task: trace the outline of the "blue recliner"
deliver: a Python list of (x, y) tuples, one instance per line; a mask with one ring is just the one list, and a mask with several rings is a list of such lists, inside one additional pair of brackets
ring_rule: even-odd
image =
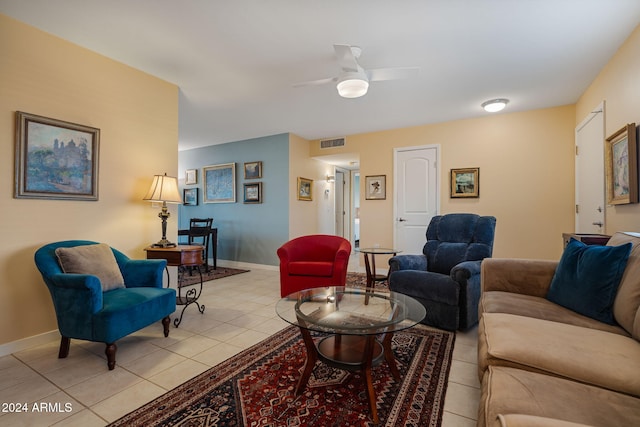
[(491, 257), (492, 253), (496, 221), (495, 217), (461, 213), (442, 215), (433, 217), (426, 231), (427, 243), (423, 246), (423, 255), (398, 255), (389, 260), (390, 269), (389, 284), (390, 290), (414, 297), (425, 306), (427, 313), (422, 323), (446, 330), (465, 330), (475, 325), (478, 321), (478, 306), (480, 295), (480, 267), (482, 259)]
[[(165, 338), (169, 333), (170, 320), (169, 315), (176, 310), (176, 290), (162, 287), (162, 277), (166, 264), (166, 260), (132, 260), (122, 253), (103, 244), (100, 256), (95, 255), (92, 251), (100, 246), (97, 242), (78, 240), (70, 240), (45, 245), (35, 252), (35, 262), (50, 292), (56, 313), (58, 327), (62, 337), (58, 358), (64, 358), (68, 356), (71, 338), (105, 343), (108, 368), (111, 370), (115, 368), (116, 341), (121, 338), (162, 319)], [(119, 279), (120, 283), (113, 285), (113, 289), (102, 290), (106, 281), (102, 272), (103, 281), (93, 274), (78, 272), (87, 268), (64, 268), (64, 260), (60, 255), (68, 256), (75, 250), (63, 249), (56, 254), (57, 248), (78, 248), (84, 246), (86, 264), (94, 265), (103, 261)], [(110, 248), (113, 256), (108, 252)], [(71, 273), (63, 271), (76, 271)]]

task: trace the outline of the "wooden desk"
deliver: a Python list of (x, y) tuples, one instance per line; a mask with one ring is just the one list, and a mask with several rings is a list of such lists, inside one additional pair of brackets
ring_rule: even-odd
[[(211, 228), (210, 238), (210, 242), (212, 251), (213, 263), (213, 269), (216, 270), (217, 268), (217, 250), (218, 232), (217, 228)], [(178, 236), (189, 236), (191, 233), (189, 229), (178, 229)], [(209, 267), (208, 262), (208, 248), (205, 248), (205, 254), (207, 254), (206, 259), (204, 259), (204, 263), (208, 272)], [(198, 234), (195, 236), (200, 237), (200, 235)]]
[[(166, 259), (168, 266), (175, 266), (179, 268), (190, 267), (196, 267), (200, 275), (200, 286), (199, 290), (192, 288), (188, 289), (183, 297), (182, 292), (182, 287), (178, 282), (178, 295), (176, 299), (176, 304), (184, 306), (179, 319), (174, 319), (174, 326), (178, 327), (181, 322), (185, 309), (191, 304), (196, 304), (200, 313), (204, 313), (205, 306), (197, 302), (202, 292), (203, 284), (203, 280), (201, 268), (203, 262), (202, 253), (204, 248), (200, 245), (177, 245), (173, 247), (166, 248), (150, 246), (145, 249), (147, 255), (147, 259)], [(167, 275), (168, 279), (167, 288), (170, 284), (170, 278), (167, 268)]]

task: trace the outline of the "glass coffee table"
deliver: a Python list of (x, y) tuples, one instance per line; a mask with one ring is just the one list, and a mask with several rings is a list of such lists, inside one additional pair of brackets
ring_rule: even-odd
[[(391, 347), (393, 333), (413, 326), (423, 320), (426, 314), (424, 306), (411, 297), (393, 292), (377, 292), (358, 288), (336, 287), (321, 287), (295, 292), (279, 300), (276, 306), (276, 313), (286, 322), (299, 327), (305, 345), (307, 356), (303, 372), (294, 391), (298, 395), (302, 393), (318, 360), (336, 368), (348, 370), (362, 370), (365, 376), (373, 423), (378, 423), (376, 400), (371, 374), (372, 367), (385, 360), (394, 378), (401, 379)], [(315, 342), (311, 335), (311, 331), (327, 334)]]

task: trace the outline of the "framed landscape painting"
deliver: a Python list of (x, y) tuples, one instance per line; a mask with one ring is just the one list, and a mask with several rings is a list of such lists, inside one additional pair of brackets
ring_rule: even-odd
[(257, 203), (262, 203), (262, 182), (255, 183), (244, 183), (244, 203), (248, 204)]
[(451, 191), (450, 198), (479, 198), (479, 168), (462, 168), (460, 169), (451, 169)]
[(606, 183), (607, 203), (613, 205), (634, 203), (638, 203), (638, 183), (637, 160), (637, 151), (636, 128), (635, 123), (631, 123), (626, 125), (606, 139), (605, 154), (605, 169)]
[(235, 163), (214, 165), (203, 167), (204, 192), (203, 199), (204, 203), (236, 203), (236, 194)]
[(183, 204), (186, 206), (194, 206), (198, 205), (198, 189), (197, 187), (195, 188), (185, 188), (183, 191)]
[(14, 198), (27, 198), (98, 201), (98, 166), (100, 129), (17, 111), (16, 118)]

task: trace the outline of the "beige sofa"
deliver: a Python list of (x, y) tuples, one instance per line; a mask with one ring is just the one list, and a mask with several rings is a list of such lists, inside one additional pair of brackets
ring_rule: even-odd
[(482, 265), (482, 295), (479, 306), (478, 366), (482, 389), (477, 426), (640, 426), (640, 233), (616, 233), (609, 241), (609, 247), (631, 242), (633, 247), (614, 300), (613, 313), (617, 325), (610, 325), (579, 314), (547, 300), (546, 296), (558, 262), (538, 260), (504, 259), (485, 259)]

